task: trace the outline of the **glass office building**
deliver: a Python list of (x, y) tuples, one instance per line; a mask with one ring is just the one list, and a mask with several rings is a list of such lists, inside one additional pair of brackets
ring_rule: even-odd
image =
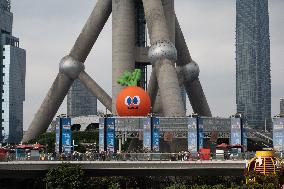
[(242, 114), (246, 117), (247, 123), (250, 126), (257, 129), (262, 129), (266, 126), (270, 126), (271, 122), (271, 86), (270, 63), (270, 49), (269, 26), (268, 4), (268, 0), (237, 0), (236, 3), (236, 75), (236, 96), (237, 112)]
[(85, 87), (78, 79), (76, 80), (75, 80), (68, 92), (67, 97), (67, 115), (71, 117), (85, 116), (92, 115), (96, 115), (97, 113), (97, 98), (87, 89)]
[(23, 103), (25, 99), (25, 84), (26, 62), (26, 53), (24, 49), (19, 48), (19, 39), (12, 36), (12, 29), (13, 15), (10, 11), (10, 0), (0, 0), (0, 29), (1, 27), (0, 41), (1, 49), (0, 47), (1, 59), (0, 57), (1, 65), (1, 113), (0, 142), (7, 143), (18, 143), (21, 141), (23, 134)]
[(280, 99), (280, 115), (284, 116), (284, 99)]

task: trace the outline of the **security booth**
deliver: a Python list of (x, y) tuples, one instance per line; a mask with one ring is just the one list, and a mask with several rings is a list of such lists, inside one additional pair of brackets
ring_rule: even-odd
[(16, 146), (15, 150), (16, 160), (27, 160), (28, 156), (27, 158), (27, 152), (25, 151), (28, 151), (29, 147), (28, 149), (27, 145), (19, 145), (17, 146)]
[(16, 160), (22, 160), (24, 161), (29, 160), (33, 160), (35, 161), (40, 160), (44, 160), (44, 146), (40, 144), (36, 143), (36, 144), (23, 145), (21, 144), (16, 146), (15, 149)]
[(71, 156), (72, 150), (72, 137), (71, 122), (71, 118), (63, 116), (60, 116), (56, 118), (56, 140), (55, 151), (58, 156), (63, 155), (67, 156)]

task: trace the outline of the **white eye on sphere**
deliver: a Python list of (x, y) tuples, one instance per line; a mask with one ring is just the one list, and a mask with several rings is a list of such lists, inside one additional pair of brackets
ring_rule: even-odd
[(140, 97), (138, 96), (134, 96), (133, 99), (133, 104), (135, 105), (139, 105), (140, 103)]
[(125, 99), (125, 105), (130, 106), (132, 102), (132, 98), (129, 96), (128, 95)]

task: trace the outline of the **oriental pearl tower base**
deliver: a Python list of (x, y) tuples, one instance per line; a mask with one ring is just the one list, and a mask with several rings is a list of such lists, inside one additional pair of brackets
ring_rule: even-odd
[[(124, 87), (117, 83), (118, 78), (126, 71), (133, 72), (135, 68), (141, 69), (143, 73), (147, 73), (147, 66), (152, 65), (152, 70), (149, 82), (147, 82), (147, 77), (143, 77), (140, 87), (144, 88), (150, 96), (151, 106), (152, 113), (167, 117), (182, 117), (186, 116), (185, 106), (181, 96), (181, 88), (184, 87), (194, 112), (202, 116), (211, 117), (211, 112), (201, 85), (199, 78), (199, 68), (196, 62), (192, 60), (177, 18), (175, 14), (174, 5), (174, 0), (98, 0), (93, 10), (81, 32), (69, 54), (60, 61), (58, 74), (23, 138), (21, 142), (26, 142), (37, 137), (41, 134), (45, 132), (57, 112), (74, 80), (79, 79), (113, 115), (117, 115), (115, 102), (118, 94)], [(105, 92), (85, 71), (84, 63), (86, 59), (109, 17), (112, 12), (112, 70), (108, 70), (112, 75), (112, 97)], [(151, 46), (147, 46), (146, 31), (148, 31)], [(178, 146), (182, 141), (173, 140), (171, 145)]]

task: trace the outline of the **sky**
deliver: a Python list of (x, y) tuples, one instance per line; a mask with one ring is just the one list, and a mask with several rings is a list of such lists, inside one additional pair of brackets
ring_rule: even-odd
[[(26, 96), (24, 104), (24, 130), (27, 129), (56, 76), (58, 72), (58, 65), (61, 58), (69, 53), (75, 41), (97, 1), (95, 0), (12, 0), (12, 11), (14, 15), (13, 35), (20, 38), (20, 47), (26, 49), (27, 55), (26, 82)], [(175, 9), (188, 46), (193, 59), (199, 64), (200, 70), (200, 79), (206, 96), (212, 112), (213, 116), (228, 117), (236, 112), (235, 51), (235, 25), (236, 21), (235, 0), (175, 0)], [(284, 10), (284, 0), (269, 0), (271, 55), (272, 97), (272, 116), (279, 113), (279, 99), (284, 97), (284, 88), (283, 84), (284, 78)], [(111, 95), (111, 59), (112, 47), (111, 16), (86, 61), (86, 70), (89, 75), (106, 90)], [(57, 114), (66, 113), (66, 99), (65, 99)], [(189, 102), (187, 105), (188, 108), (187, 113), (192, 113)], [(103, 106), (100, 103), (98, 108), (104, 110)]]

